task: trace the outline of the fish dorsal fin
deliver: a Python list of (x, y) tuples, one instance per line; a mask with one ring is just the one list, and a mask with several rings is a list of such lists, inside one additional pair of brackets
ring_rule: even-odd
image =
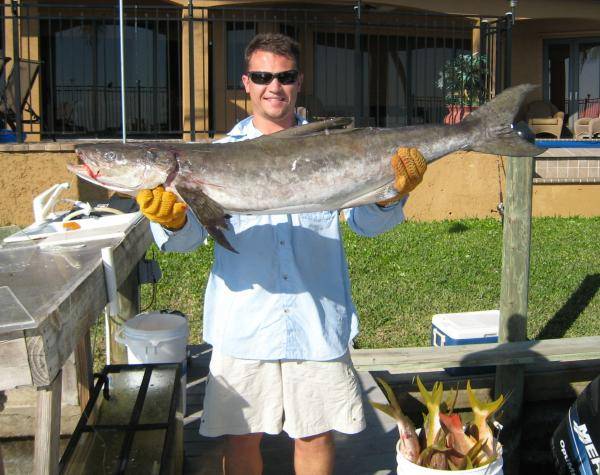
[(348, 125), (352, 122), (352, 118), (342, 117), (337, 117), (298, 126), (287, 129), (267, 135), (263, 136), (266, 139), (273, 139), (300, 137), (308, 135), (312, 135), (316, 133), (322, 133), (334, 129), (339, 129)]

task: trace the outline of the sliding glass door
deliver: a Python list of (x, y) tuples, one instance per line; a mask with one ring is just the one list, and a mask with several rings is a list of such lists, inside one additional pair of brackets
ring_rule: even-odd
[(552, 103), (569, 117), (569, 123), (579, 117), (600, 117), (600, 38), (578, 38), (576, 39), (566, 39), (546, 40), (544, 46), (544, 99)]

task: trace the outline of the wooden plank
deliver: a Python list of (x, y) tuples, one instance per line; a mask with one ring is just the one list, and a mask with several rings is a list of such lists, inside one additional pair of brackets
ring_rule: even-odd
[(351, 356), (356, 369), (360, 371), (389, 371), (393, 373), (408, 372), (418, 373), (423, 370), (456, 367), (542, 363), (552, 361), (568, 361), (600, 359), (600, 336), (541, 340), (501, 343), (453, 346), (441, 347), (414, 347), (387, 349), (367, 349), (351, 350)]
[[(600, 371), (600, 361), (594, 361), (587, 366), (559, 363), (529, 366), (525, 370), (524, 402), (534, 405), (563, 400), (573, 401)], [(467, 379), (471, 381), (471, 385), (478, 399), (484, 402), (490, 402), (493, 398), (495, 383), (495, 373), (472, 375), (452, 376), (445, 372), (436, 372), (419, 373), (419, 376), (427, 388), (431, 388), (435, 382), (441, 382), (447, 392), (459, 388), (455, 407), (456, 411), (470, 410), (470, 405), (465, 388)], [(421, 397), (415, 382), (414, 375), (403, 374), (399, 375), (392, 375), (379, 373), (393, 388), (405, 413), (419, 420), (421, 415), (425, 410), (424, 402)], [(503, 424), (504, 411), (500, 420)]]
[[(46, 318), (41, 322), (39, 328), (25, 331), (28, 354), (33, 384), (37, 386), (47, 386), (60, 370), (83, 336), (93, 324), (107, 302), (106, 289), (100, 253), (98, 248), (98, 262), (94, 269), (77, 284), (67, 298)], [(117, 286), (122, 285), (139, 261), (144, 255), (152, 240), (147, 221), (143, 218), (115, 248), (114, 253), (117, 281)]]
[(93, 356), (91, 352), (90, 332), (88, 330), (77, 345), (75, 351), (75, 359), (77, 378), (78, 397), (81, 410), (83, 411), (89, 400), (91, 391), (93, 386)]
[(62, 380), (62, 374), (60, 370), (51, 385), (42, 388), (38, 388), (37, 399), (36, 429), (34, 449), (34, 466), (33, 471), (34, 475), (54, 475), (58, 473), (60, 430), (60, 419), (61, 407), (60, 403)]
[[(4, 391), (6, 397), (5, 408), (0, 414), (0, 438), (25, 437), (34, 437), (36, 412), (37, 391), (31, 384)], [(62, 369), (61, 412), (61, 434), (71, 434), (80, 416), (75, 359), (74, 354), (68, 359)], [(24, 346), (26, 343), (21, 339)]]
[[(358, 381), (362, 390), (367, 428), (360, 433), (351, 436), (339, 433), (334, 434), (336, 446), (336, 473), (377, 473), (377, 470), (385, 470), (380, 473), (392, 473), (392, 469), (395, 465), (395, 445), (398, 438), (398, 430), (394, 420), (381, 412), (375, 410), (368, 404), (367, 400), (386, 404), (387, 400), (370, 373), (358, 373)], [(199, 419), (202, 413), (202, 398), (204, 391), (196, 387), (193, 394), (198, 397), (195, 404), (190, 404), (190, 395), (188, 391), (188, 415), (185, 420), (186, 428), (184, 435), (186, 461), (184, 471), (187, 474), (221, 473), (222, 438), (208, 438), (200, 436), (198, 432)], [(266, 435), (261, 444), (266, 473), (293, 474), (293, 443), (285, 432), (275, 436)], [(188, 384), (206, 385), (205, 373), (208, 354), (205, 349), (206, 345), (195, 345), (190, 348), (192, 356), (189, 372)]]
[(144, 218), (129, 232), (127, 236), (114, 250), (114, 260), (116, 267), (116, 272), (117, 286), (119, 289), (140, 260), (144, 257), (147, 250), (153, 242), (153, 238), (149, 228), (148, 220)]
[(576, 361), (565, 363), (546, 365), (533, 371), (526, 367), (525, 376), (525, 386), (524, 397), (525, 401), (532, 402), (565, 399), (575, 399), (585, 388), (600, 372), (600, 361)]
[(26, 330), (26, 340), (33, 383), (36, 386), (46, 386), (50, 383), (72, 353), (83, 336), (95, 322), (96, 318), (102, 311), (107, 301), (103, 269), (99, 257), (98, 264), (88, 277), (78, 285), (67, 299), (50, 315), (43, 321), (37, 329)]
[[(0, 475), (5, 475), (4, 462), (2, 454), (2, 449), (0, 444)], [(3, 392), (1, 390), (0, 393), (0, 413), (3, 411), (4, 407), (5, 396)]]
[(13, 332), (3, 335), (0, 341), (0, 360), (2, 363), (0, 366), (0, 390), (6, 390), (15, 388), (24, 385), (31, 385), (32, 381), (28, 359), (26, 346), (22, 331), (18, 332)]
[[(499, 343), (523, 341), (527, 338), (528, 289), (529, 283), (532, 200), (532, 189), (534, 162), (533, 157), (507, 157), (506, 198), (506, 210), (504, 218), (503, 257), (500, 304)], [(519, 451), (521, 439), (521, 420), (524, 386), (524, 367), (520, 365), (507, 365), (497, 367), (495, 386), (495, 397), (510, 395), (503, 406), (503, 421), (504, 429), (501, 433), (500, 441), (503, 445), (504, 470), (508, 473), (519, 474)]]
[[(36, 418), (37, 390), (34, 389), (34, 401), (31, 405), (23, 406), (7, 406), (0, 414), (0, 439), (29, 438), (35, 436), (36, 422)], [(78, 405), (61, 404), (61, 420), (60, 427), (61, 435), (71, 436), (76, 426), (81, 415), (80, 409)], [(11, 402), (9, 394), (9, 403)]]
[(119, 310), (119, 315), (115, 318), (111, 318), (109, 325), (110, 333), (110, 352), (111, 364), (127, 364), (127, 347), (116, 341), (115, 338), (117, 332), (123, 322), (132, 318), (139, 313), (140, 309), (139, 300), (139, 282), (137, 268), (137, 264), (130, 273), (126, 280), (122, 281), (118, 290)]

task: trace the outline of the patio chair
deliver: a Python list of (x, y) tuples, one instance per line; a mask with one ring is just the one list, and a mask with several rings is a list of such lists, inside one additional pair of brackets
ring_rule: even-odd
[(579, 116), (574, 123), (574, 135), (576, 139), (594, 138), (595, 134), (600, 134), (600, 98), (590, 98), (589, 94), (588, 96), (584, 101)]
[(535, 135), (542, 134), (548, 134), (560, 139), (564, 118), (564, 112), (558, 110), (557, 107), (550, 103), (543, 101), (534, 101), (527, 105), (526, 116), (529, 127), (534, 133)]
[(39, 122), (40, 118), (33, 109), (29, 101), (32, 88), (39, 72), (41, 62), (32, 60), (27, 60), (21, 59), (18, 64), (20, 76), (20, 88), (21, 100), (18, 107), (14, 92), (15, 74), (15, 66), (11, 71), (6, 82), (0, 101), (0, 118), (14, 130), (16, 130), (16, 108), (19, 107), (21, 112), (26, 112), (30, 114), (30, 119), (23, 120), (24, 123), (35, 123)]
[(574, 134), (576, 139), (594, 138), (595, 135), (600, 134), (600, 117), (585, 117), (576, 120), (574, 126)]

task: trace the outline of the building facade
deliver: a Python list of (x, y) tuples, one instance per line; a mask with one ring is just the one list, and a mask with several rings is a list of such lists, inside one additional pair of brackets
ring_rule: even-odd
[[(125, 2), (124, 30), (126, 119), (128, 137), (196, 140), (220, 135), (252, 111), (240, 79), (243, 69), (243, 49), (251, 37), (260, 32), (283, 32), (297, 39), (302, 46), (301, 67), (305, 78), (298, 104), (311, 119), (336, 116), (353, 117), (355, 124), (386, 127), (441, 122), (447, 117), (450, 100), (448, 79), (441, 73), (454, 58), (483, 58), (483, 66), (477, 73), (477, 103), (487, 99), (511, 84), (530, 82), (541, 86), (530, 98), (547, 100), (566, 113), (568, 125), (582, 115), (598, 114), (600, 95), (600, 4), (591, 0), (488, 1), (392, 0), (385, 2), (224, 2), (155, 0), (142, 2)], [(67, 138), (118, 138), (121, 133), (121, 87), (119, 13), (116, 6), (97, 2), (74, 2), (49, 0), (43, 3), (26, 0), (4, 4), (1, 59), (6, 58), (0, 82), (4, 91), (2, 111), (6, 129), (21, 124), (28, 140)], [(18, 57), (19, 81), (15, 78)]]

